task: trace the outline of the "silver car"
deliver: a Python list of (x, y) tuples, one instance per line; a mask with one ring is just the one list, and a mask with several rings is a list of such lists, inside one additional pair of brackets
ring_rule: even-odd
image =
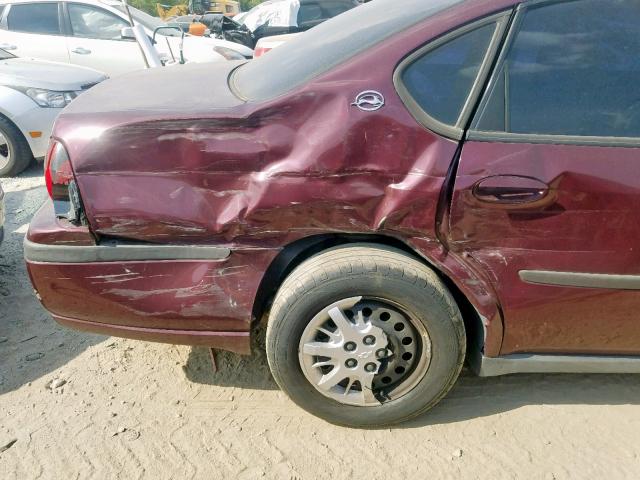
[(61, 110), (79, 94), (107, 78), (104, 74), (95, 70), (63, 63), (44, 61), (26, 58), (20, 58), (0, 48), (0, 176), (13, 176), (25, 169), (34, 158), (39, 159), (45, 156), (53, 124)]
[(0, 186), (0, 241), (1, 243), (4, 237), (4, 222), (5, 218), (4, 197), (4, 192), (1, 185)]

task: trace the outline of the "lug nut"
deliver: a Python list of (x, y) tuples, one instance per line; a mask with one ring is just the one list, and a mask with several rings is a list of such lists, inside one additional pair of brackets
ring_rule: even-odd
[(370, 335), (364, 337), (363, 342), (366, 345), (371, 345), (375, 344), (376, 340), (374, 336)]
[(385, 349), (380, 349), (376, 351), (376, 357), (379, 359), (385, 358), (387, 355), (387, 350)]
[(370, 373), (376, 372), (377, 368), (376, 364), (372, 363), (367, 363), (365, 366), (365, 370)]
[(353, 368), (357, 367), (358, 363), (356, 359), (348, 359), (347, 361), (346, 359), (345, 366), (348, 368)]
[(354, 342), (348, 342), (344, 345), (344, 349), (349, 352), (352, 352), (356, 350), (357, 346)]

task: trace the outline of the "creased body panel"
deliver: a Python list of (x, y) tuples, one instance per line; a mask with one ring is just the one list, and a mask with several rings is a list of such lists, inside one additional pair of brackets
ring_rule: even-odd
[[(451, 218), (450, 246), (454, 251), (467, 256), (469, 263), (486, 272), (500, 299), (505, 321), (505, 336), (501, 354), (521, 352), (615, 354), (640, 354), (640, 330), (636, 313), (640, 307), (640, 296), (637, 291), (601, 288), (583, 288), (527, 283), (520, 278), (519, 272), (525, 270), (595, 274), (640, 275), (640, 251), (637, 246), (640, 235), (640, 148), (470, 142), (464, 146), (456, 181)], [(482, 178), (518, 175), (534, 178), (548, 185), (548, 194), (542, 202), (518, 205), (497, 205), (480, 201), (473, 193), (473, 188)]]
[[(222, 268), (210, 263), (173, 265), (180, 281), (176, 284), (163, 283), (164, 267), (157, 264), (142, 272), (139, 265), (108, 266), (104, 272), (79, 270), (72, 275), (63, 267), (49, 267), (41, 273), (49, 278), (46, 288), (68, 288), (78, 298), (86, 292), (67, 278), (125, 274), (124, 267), (144, 276), (158, 275), (158, 283), (131, 284), (124, 292), (97, 285), (88, 293), (107, 316), (90, 315), (77, 303), (76, 311), (58, 314), (100, 323), (105, 319), (142, 327), (188, 325), (204, 329), (249, 329), (249, 306), (274, 254), (300, 238), (329, 233), (380, 234), (413, 245), (443, 271), (461, 273), (456, 280), (488, 323), (499, 324), (495, 300), (483, 281), (472, 278), (474, 271), (441, 250), (435, 226), (441, 195), (458, 142), (435, 134), (418, 124), (397, 95), (392, 73), (403, 57), (431, 40), (466, 22), (513, 5), (511, 0), (480, 0), (467, 7), (460, 4), (402, 32), (279, 97), (264, 101), (246, 102), (238, 95), (234, 98), (227, 82), (220, 81), (233, 68), (212, 70), (216, 89), (207, 88), (188, 100), (188, 108), (168, 108), (163, 99), (163, 72), (129, 76), (126, 88), (141, 93), (147, 85), (150, 93), (142, 101), (129, 94), (110, 105), (104, 89), (78, 98), (58, 120), (54, 135), (68, 151), (91, 231), (98, 238), (135, 240), (155, 244), (181, 244), (223, 246), (231, 250), (230, 266), (247, 267), (238, 276), (225, 274), (212, 285), (198, 281)], [(384, 107), (377, 111), (363, 111), (352, 104), (360, 93), (374, 89), (385, 97)], [(264, 250), (247, 263), (237, 254), (255, 248)], [(494, 351), (501, 330), (496, 328), (490, 351)], [(185, 303), (177, 297), (186, 291), (193, 300)], [(211, 317), (204, 316), (203, 304)]]
[[(113, 128), (94, 141), (74, 168), (93, 232), (103, 235), (165, 243), (180, 241), (255, 243), (274, 239), (280, 245), (304, 235), (328, 231), (361, 232), (386, 230), (434, 235), (434, 221), (438, 197), (457, 144), (423, 130), (398, 107), (389, 106), (386, 115), (369, 115), (350, 107), (349, 99), (301, 95), (282, 108), (262, 112), (241, 122), (206, 119), (142, 123)], [(310, 115), (318, 116), (318, 121), (308, 120)]]
[[(36, 214), (27, 234), (28, 242), (37, 242), (40, 261), (29, 260), (30, 248), (25, 250), (28, 271), (34, 286), (44, 306), (55, 318), (81, 329), (103, 333), (160, 341), (224, 347), (231, 344), (233, 351), (248, 352), (249, 336), (231, 334), (249, 332), (255, 294), (263, 274), (279, 250), (262, 248), (234, 249), (228, 257), (223, 256), (218, 260), (163, 260), (68, 263), (46, 261), (47, 246), (59, 258), (59, 248), (72, 249), (78, 233), (73, 229), (60, 229), (48, 201)], [(159, 248), (152, 244), (137, 244), (137, 248), (148, 249), (154, 257)], [(92, 248), (88, 241), (80, 248), (87, 250)], [(102, 248), (93, 243), (94, 249)]]
[[(410, 28), (279, 97), (262, 102), (234, 102), (229, 95), (229, 85), (219, 81), (224, 72), (218, 68), (214, 75), (220, 92), (207, 90), (201, 103), (196, 102), (188, 109), (168, 110), (162, 100), (144, 102), (132, 113), (125, 102), (99, 106), (100, 115), (92, 115), (92, 97), (79, 98), (80, 103), (59, 118), (54, 135), (67, 145), (92, 230), (98, 234), (156, 242), (193, 241), (254, 244), (272, 236), (274, 245), (282, 246), (305, 235), (327, 231), (369, 233), (385, 230), (398, 235), (435, 237), (435, 214), (441, 189), (458, 144), (419, 126), (401, 101), (393, 83), (393, 74), (398, 64), (408, 53), (465, 22), (510, 6), (512, 1), (486, 1), (448, 9)], [(361, 111), (353, 104), (359, 93), (374, 89), (385, 97), (384, 107), (374, 112)], [(148, 76), (130, 77), (130, 88), (139, 89)], [(162, 83), (155, 79), (150, 88), (158, 88)], [(215, 98), (220, 96), (221, 108), (217, 108)]]
[(182, 330), (245, 331), (249, 329), (254, 296), (263, 271), (277, 252), (273, 251), (252, 252), (248, 255), (244, 252), (235, 251), (228, 260), (216, 262), (212, 261), (160, 261), (65, 264), (28, 262), (29, 271), (44, 305), (52, 314), (84, 321), (97, 321), (113, 325), (121, 325)]

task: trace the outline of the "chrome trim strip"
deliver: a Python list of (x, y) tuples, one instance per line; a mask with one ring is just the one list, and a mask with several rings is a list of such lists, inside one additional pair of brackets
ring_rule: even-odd
[(520, 270), (519, 275), (520, 279), (527, 283), (554, 286), (560, 286), (586, 288), (610, 289), (629, 290), (640, 290), (640, 275), (626, 275), (604, 274), (565, 272), (529, 270)]
[(223, 260), (229, 257), (231, 253), (230, 249), (221, 247), (186, 245), (166, 245), (146, 244), (112, 241), (93, 246), (69, 245), (49, 245), (36, 243), (24, 238), (24, 258), (30, 262), (53, 263), (83, 263), (106, 262), (179, 260), (209, 260), (216, 261)]
[(565, 135), (537, 134), (530, 134), (503, 132), (495, 132), (475, 130), (470, 130), (467, 135), (467, 141), (514, 143), (564, 145), (589, 146), (636, 148), (640, 146), (640, 138), (628, 137), (579, 136)]
[(626, 356), (565, 355), (518, 354), (501, 357), (491, 358), (480, 355), (471, 360), (473, 369), (478, 376), (488, 377), (520, 373), (596, 373), (617, 374), (640, 373), (640, 357)]

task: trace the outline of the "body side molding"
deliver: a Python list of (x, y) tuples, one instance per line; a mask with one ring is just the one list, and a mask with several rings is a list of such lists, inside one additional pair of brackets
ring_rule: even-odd
[(219, 261), (227, 259), (231, 253), (230, 248), (194, 245), (176, 245), (146, 244), (111, 241), (93, 246), (67, 245), (49, 245), (32, 242), (25, 237), (24, 244), (24, 258), (30, 262), (53, 263), (84, 263), (103, 262), (165, 260), (184, 260)]
[(493, 358), (486, 357), (479, 353), (470, 356), (470, 362), (474, 372), (480, 377), (489, 377), (520, 373), (590, 373), (619, 374), (640, 373), (640, 357), (628, 356), (565, 355), (545, 354), (516, 354)]
[(528, 270), (523, 270), (518, 273), (521, 280), (528, 283), (555, 286), (561, 286), (587, 288), (613, 289), (626, 290), (640, 290), (640, 275), (627, 275), (605, 274), (583, 273)]

